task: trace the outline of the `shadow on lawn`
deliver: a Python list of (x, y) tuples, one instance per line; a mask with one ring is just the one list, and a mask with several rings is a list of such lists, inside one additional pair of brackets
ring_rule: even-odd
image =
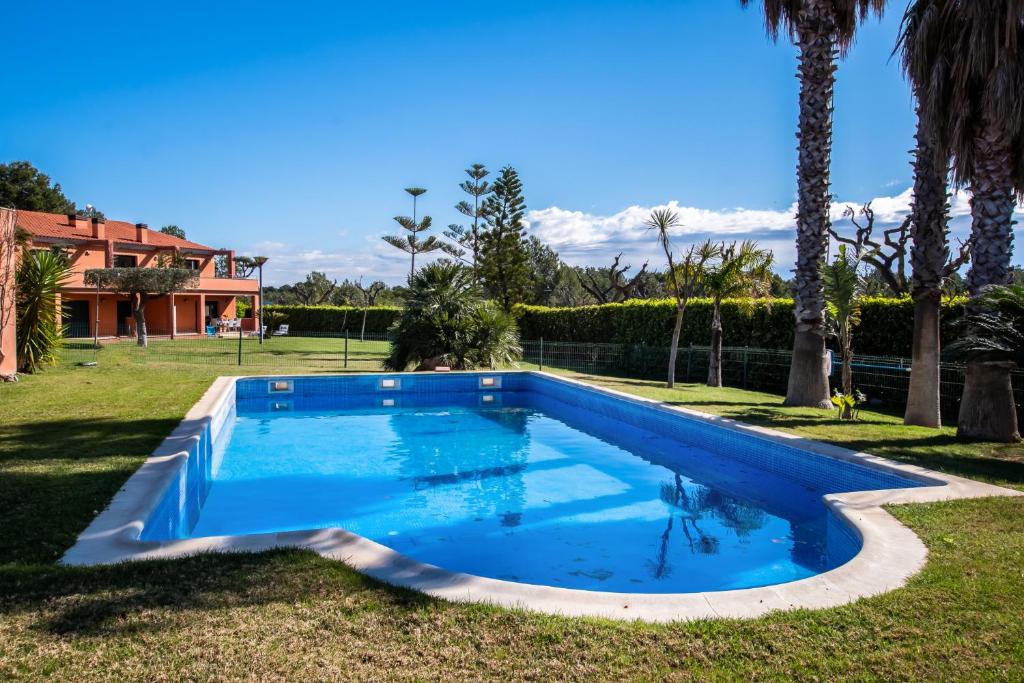
[(176, 418), (121, 420), (98, 417), (91, 417), (86, 419), (68, 419), (22, 422), (18, 422), (0, 428), (0, 465), (10, 461), (19, 461), (58, 459), (84, 459), (131, 454), (149, 454), (180, 421)]
[[(752, 425), (778, 429), (825, 428), (831, 430), (833, 436), (800, 434), (806, 438), (829, 442), (852, 450), (866, 452), (964, 477), (977, 478), (996, 483), (1024, 484), (1024, 462), (1021, 458), (962, 454), (961, 448), (965, 445), (952, 434), (928, 431), (919, 436), (880, 435), (876, 438), (859, 438), (857, 431), (872, 427), (901, 427), (888, 421), (866, 418), (856, 422), (844, 422), (823, 413), (821, 417), (789, 415), (771, 409), (753, 407), (748, 410), (725, 411), (722, 416)], [(700, 403), (680, 401), (666, 403), (683, 407), (691, 407)], [(1003, 444), (991, 444), (996, 453), (1003, 448)], [(724, 402), (712, 401), (706, 405), (724, 405)], [(737, 403), (754, 406), (759, 404)]]
[(433, 601), (426, 595), (384, 585), (360, 574), (335, 561), (321, 558), (308, 551), (288, 549), (255, 554), (207, 554), (179, 560), (154, 561), (95, 567), (64, 567), (52, 565), (0, 565), (0, 614), (33, 613), (37, 620), (32, 626), (39, 631), (58, 636), (126, 635), (175, 629), (175, 614), (185, 610), (214, 610), (282, 603), (292, 604), (340, 594), (373, 593), (368, 599), (353, 602), (353, 609), (415, 609)]

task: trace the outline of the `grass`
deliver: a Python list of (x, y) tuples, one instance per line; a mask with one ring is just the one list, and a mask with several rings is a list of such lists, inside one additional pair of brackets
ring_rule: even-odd
[(219, 372), (236, 374), (248, 372), (253, 368), (264, 368), (271, 372), (303, 372), (357, 370), (377, 370), (390, 350), (387, 340), (369, 338), (362, 342), (356, 336), (346, 341), (342, 336), (293, 336), (267, 337), (262, 345), (256, 337), (241, 338), (241, 363), (239, 363), (239, 339), (235, 337), (187, 337), (171, 340), (164, 338), (150, 340), (148, 348), (141, 348), (132, 340), (101, 343), (101, 349), (95, 349), (91, 340), (69, 340), (63, 360), (70, 363), (94, 361), (102, 365), (166, 366), (176, 370), (184, 364), (191, 365), (215, 366)]
[[(50, 677), (66, 680), (303, 679), (414, 680), (448, 678), (460, 680), (789, 678), (822, 679), (1020, 679), (1024, 648), (1024, 500), (994, 499), (896, 507), (891, 510), (922, 537), (931, 551), (926, 569), (903, 589), (836, 609), (782, 613), (751, 621), (714, 620), (661, 626), (559, 618), (478, 606), (453, 605), (385, 586), (311, 553), (291, 549), (254, 555), (210, 556), (100, 568), (65, 568), (54, 562), (218, 374), (240, 370), (235, 366), (150, 360), (124, 350), (125, 357), (103, 356), (97, 368), (57, 368), (0, 388), (0, 680)], [(839, 424), (829, 414), (781, 407), (779, 396), (687, 385), (670, 392), (650, 382), (591, 377), (595, 383), (1019, 488), (1023, 487), (1021, 446), (960, 445), (949, 432), (906, 428), (889, 416), (866, 412), (862, 424)], [(243, 373), (268, 370), (242, 366)]]

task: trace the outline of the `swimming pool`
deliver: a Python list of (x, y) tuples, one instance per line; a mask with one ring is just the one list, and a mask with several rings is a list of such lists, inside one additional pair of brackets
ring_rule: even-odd
[[(260, 378), (232, 379), (180, 463), (150, 468), (150, 500), (134, 504), (131, 538), (136, 555), (301, 545), (350, 561), (360, 548), (392, 563), (381, 578), (400, 584), (431, 582), (434, 589), (473, 596), (481, 588), (516, 586), (512, 603), (531, 606), (531, 591), (561, 591), (560, 597), (617, 596), (634, 600), (670, 595), (733, 595), (826, 579), (865, 553), (865, 532), (837, 505), (851, 495), (911, 495), (914, 490), (948, 489), (951, 481), (924, 471), (846, 452), (811, 449), (804, 443), (535, 372)], [(349, 555), (331, 546), (342, 541), (330, 531), (342, 529)]]

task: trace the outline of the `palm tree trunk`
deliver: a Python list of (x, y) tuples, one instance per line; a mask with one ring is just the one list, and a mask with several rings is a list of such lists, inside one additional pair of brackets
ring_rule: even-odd
[(707, 385), (711, 387), (722, 387), (722, 379), (721, 363), (722, 355), (722, 329), (720, 313), (720, 302), (715, 300), (713, 309), (712, 332), (711, 342), (709, 354), (709, 368)]
[(676, 362), (680, 335), (685, 312), (685, 306), (677, 305), (677, 310), (671, 340), (667, 378), (667, 388), (672, 389), (675, 383)]
[(904, 420), (905, 424), (936, 428), (941, 427), (940, 362), (940, 313), (941, 291), (925, 290), (914, 295), (914, 322), (912, 348), (912, 364), (907, 402)]
[(911, 375), (904, 424), (937, 428), (941, 426), (940, 363), (940, 318), (941, 290), (949, 257), (948, 236), (948, 210), (947, 193), (948, 153), (938, 153), (921, 122), (923, 118), (919, 105), (919, 118), (914, 166), (915, 171), (914, 202), (912, 209), (911, 236), (912, 294), (914, 301), (914, 319)]
[[(970, 293), (974, 297), (990, 285), (1003, 285), (1009, 282), (1013, 235), (1013, 214), (1015, 206), (1011, 162), (1012, 144), (997, 122), (986, 120), (975, 144), (975, 172), (972, 185), (972, 263), (967, 280)], [(1015, 442), (1020, 440), (1010, 375), (1014, 364), (976, 361), (968, 363), (958, 421), (958, 437), (971, 440)]]
[[(843, 394), (848, 397), (853, 394), (852, 361), (853, 353), (848, 332), (843, 340), (841, 375), (841, 381)], [(853, 418), (853, 408), (848, 403), (844, 405), (841, 418), (845, 420), (849, 420)]]
[(835, 78), (836, 24), (832, 3), (822, 0), (808, 0), (799, 15), (797, 28), (799, 52), (800, 99), (798, 181), (797, 250), (795, 306), (796, 326), (792, 359), (785, 405), (830, 408), (828, 375), (826, 369), (824, 314), (825, 304), (820, 269), (824, 260), (829, 225), (829, 197), (833, 90)]

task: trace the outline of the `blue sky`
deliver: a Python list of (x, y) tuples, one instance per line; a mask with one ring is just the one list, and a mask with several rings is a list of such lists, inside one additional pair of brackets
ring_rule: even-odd
[[(70, 199), (99, 206), (111, 218), (182, 226), (196, 241), (271, 255), (270, 281), (292, 281), (314, 267), (338, 277), (401, 279), (407, 260), (378, 237), (395, 229), (391, 216), (411, 211), (402, 187), (419, 184), (430, 190), (420, 204), (439, 227), (455, 221), (462, 170), (478, 160), (494, 170), (510, 163), (521, 172), (534, 229), (573, 263), (605, 262), (619, 250), (662, 267), (637, 221), (650, 207), (677, 202), (688, 224), (679, 242), (705, 234), (759, 237), (777, 249), (780, 262), (791, 258), (797, 91), (794, 49), (767, 41), (759, 9), (742, 10), (734, 0), (591, 2), (435, 3), (322, 2), (285, 3), (20, 3), (5, 11), (7, 64), (0, 79), (7, 106), (0, 109), (0, 160), (28, 159), (62, 183)], [(883, 22), (870, 21), (838, 73), (832, 188), (842, 202), (891, 197), (886, 219), (897, 219), (911, 182), (907, 151), (913, 146), (913, 103), (896, 63), (889, 58), (904, 3), (896, 2)]]

